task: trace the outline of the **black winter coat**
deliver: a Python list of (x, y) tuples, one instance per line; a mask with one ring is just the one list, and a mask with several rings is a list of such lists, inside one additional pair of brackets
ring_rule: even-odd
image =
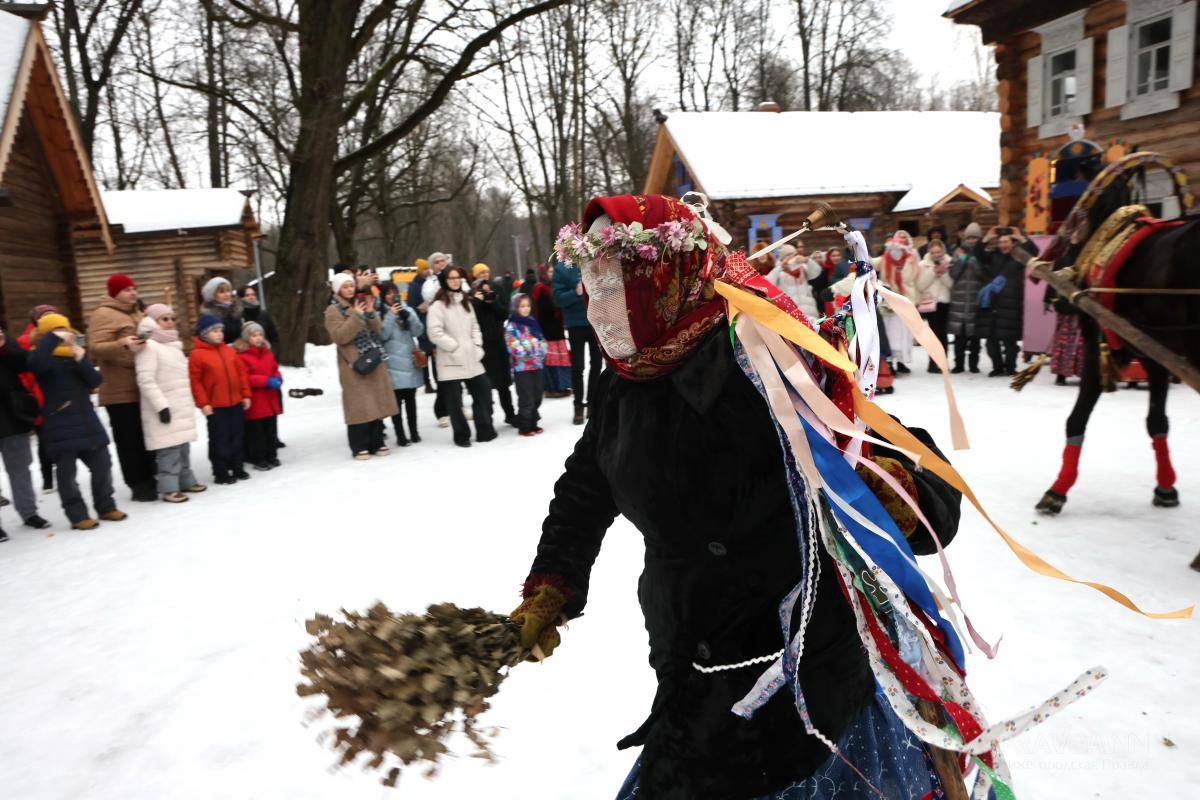
[[(760, 796), (809, 776), (831, 754), (822, 743), (806, 735), (790, 692), (784, 688), (748, 722), (729, 710), (751, 689), (765, 664), (704, 675), (691, 666), (727, 664), (773, 653), (783, 645), (776, 606), (802, 575), (796, 527), (775, 427), (764, 400), (734, 362), (727, 325), (721, 324), (686, 364), (669, 376), (647, 382), (624, 381), (605, 370), (587, 425), (556, 486), (530, 575), (558, 575), (573, 593), (563, 612), (579, 617), (586, 603), (590, 572), (608, 526), (620, 512), (645, 536), (646, 556), (638, 590), (659, 685), (648, 720), (618, 746), (643, 745), (640, 797), (650, 800), (738, 800)], [(822, 553), (816, 603), (800, 665), (802, 684), (815, 727), (836, 741), (872, 698), (874, 681), (847, 601), (841, 596), (830, 560)], [(946, 543), (958, 528), (958, 497), (931, 474), (919, 471), (920, 505)], [(917, 552), (932, 552), (932, 541), (912, 540)]]
[[(1023, 324), (1025, 273), (1024, 266), (1014, 258), (995, 249), (987, 249), (981, 240), (974, 249), (974, 254), (983, 270), (986, 283), (1003, 274), (1006, 280), (1005, 287), (992, 297), (991, 312), (979, 318), (979, 325), (986, 324), (986, 329), (977, 330), (977, 335), (992, 338), (1017, 340), (1023, 336)], [(1033, 243), (1027, 240), (1017, 245), (1036, 255), (1037, 249)]]
[(490, 300), (479, 300), (472, 295), (471, 300), (479, 326), (482, 338), (484, 351), (483, 364), (490, 383), (494, 389), (504, 389), (512, 384), (511, 365), (504, 334), (504, 323), (509, 315), (508, 309), (499, 302), (494, 290), (484, 295)]
[(41, 431), (41, 440), (51, 456), (91, 450), (108, 445), (109, 438), (93, 406), (91, 394), (102, 382), (101, 376), (86, 356), (77, 362), (74, 358), (54, 355), (53, 350), (63, 341), (53, 333), (48, 333), (41, 338), (28, 360), (29, 370), (34, 373), (44, 394), (44, 419)]
[(984, 272), (977, 259), (972, 255), (968, 255), (965, 261), (955, 258), (949, 269), (952, 281), (950, 309), (948, 317), (947, 334), (971, 337), (979, 335), (977, 328), (978, 306), (978, 293), (987, 282)]
[[(427, 313), (418, 308), (424, 303), (422, 295), (423, 287), (426, 280), (424, 276), (419, 275), (410, 282), (405, 296), (407, 305), (416, 310), (423, 327), (426, 327)], [(418, 344), (421, 350), (428, 356), (432, 356), (435, 348), (424, 331), (418, 338)]]
[(33, 421), (39, 414), (37, 401), (21, 381), (19, 374), (27, 370), (27, 352), (13, 339), (8, 339), (0, 349), (0, 438), (29, 433), (34, 429)]

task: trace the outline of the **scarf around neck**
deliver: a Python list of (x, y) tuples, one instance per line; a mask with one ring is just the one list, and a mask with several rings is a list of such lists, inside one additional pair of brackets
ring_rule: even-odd
[(540, 325), (537, 320), (533, 318), (532, 314), (529, 316), (522, 316), (513, 311), (508, 318), (509, 322), (518, 328), (523, 328), (529, 332), (533, 337), (544, 340), (545, 338)]

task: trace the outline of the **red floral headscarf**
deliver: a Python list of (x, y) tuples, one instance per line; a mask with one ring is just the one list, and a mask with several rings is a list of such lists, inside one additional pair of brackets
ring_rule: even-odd
[[(714, 282), (723, 264), (726, 249), (710, 231), (705, 237), (707, 246), (674, 255), (664, 255), (651, 262), (632, 254), (621, 259), (630, 329), (638, 352), (628, 359), (614, 359), (604, 354), (611, 366), (621, 377), (634, 380), (649, 380), (671, 372), (684, 362), (709, 331), (716, 327), (724, 315), (724, 301), (715, 293)], [(607, 215), (611, 222), (627, 225), (638, 222), (646, 231), (671, 222), (693, 223), (697, 216), (688, 206), (676, 199), (659, 195), (623, 195), (594, 198), (584, 211), (583, 228), (587, 229), (600, 216)]]

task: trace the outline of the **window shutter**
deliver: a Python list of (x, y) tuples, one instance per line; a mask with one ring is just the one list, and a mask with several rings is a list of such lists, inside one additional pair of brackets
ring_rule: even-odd
[(1081, 116), (1091, 113), (1093, 106), (1094, 46), (1094, 38), (1085, 38), (1078, 42), (1075, 50), (1076, 64), (1076, 97), (1073, 111), (1074, 115)]
[(1040, 125), (1042, 121), (1043, 97), (1043, 57), (1039, 55), (1029, 59), (1027, 66), (1027, 126), (1032, 127)]
[(1171, 58), (1168, 91), (1185, 91), (1193, 85), (1194, 56), (1196, 28), (1196, 0), (1190, 0), (1175, 9), (1172, 21)]
[(1117, 107), (1123, 105), (1127, 99), (1129, 32), (1129, 25), (1124, 25), (1108, 31), (1107, 43), (1106, 78), (1105, 107)]

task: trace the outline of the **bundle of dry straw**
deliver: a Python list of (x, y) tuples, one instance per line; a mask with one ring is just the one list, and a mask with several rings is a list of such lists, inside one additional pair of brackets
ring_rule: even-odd
[(426, 763), (426, 775), (431, 777), (441, 756), (448, 753), (447, 738), (460, 728), (477, 749), (471, 755), (492, 761), (493, 755), (476, 718), (488, 708), (487, 699), (496, 693), (509, 668), (530, 655), (519, 643), (519, 628), (508, 617), (476, 608), (463, 610), (450, 603), (429, 606), (425, 614), (395, 614), (380, 602), (364, 613), (342, 610), (343, 621), (319, 614), (306, 622), (306, 629), (317, 641), (300, 655), (304, 680), (296, 689), (301, 696), (324, 695), (325, 707), (340, 722), (334, 733), (334, 749), (341, 754), (340, 765), (348, 764), (363, 752), (372, 756), (367, 767), (387, 770), (383, 785), (394, 786), (403, 766)]

